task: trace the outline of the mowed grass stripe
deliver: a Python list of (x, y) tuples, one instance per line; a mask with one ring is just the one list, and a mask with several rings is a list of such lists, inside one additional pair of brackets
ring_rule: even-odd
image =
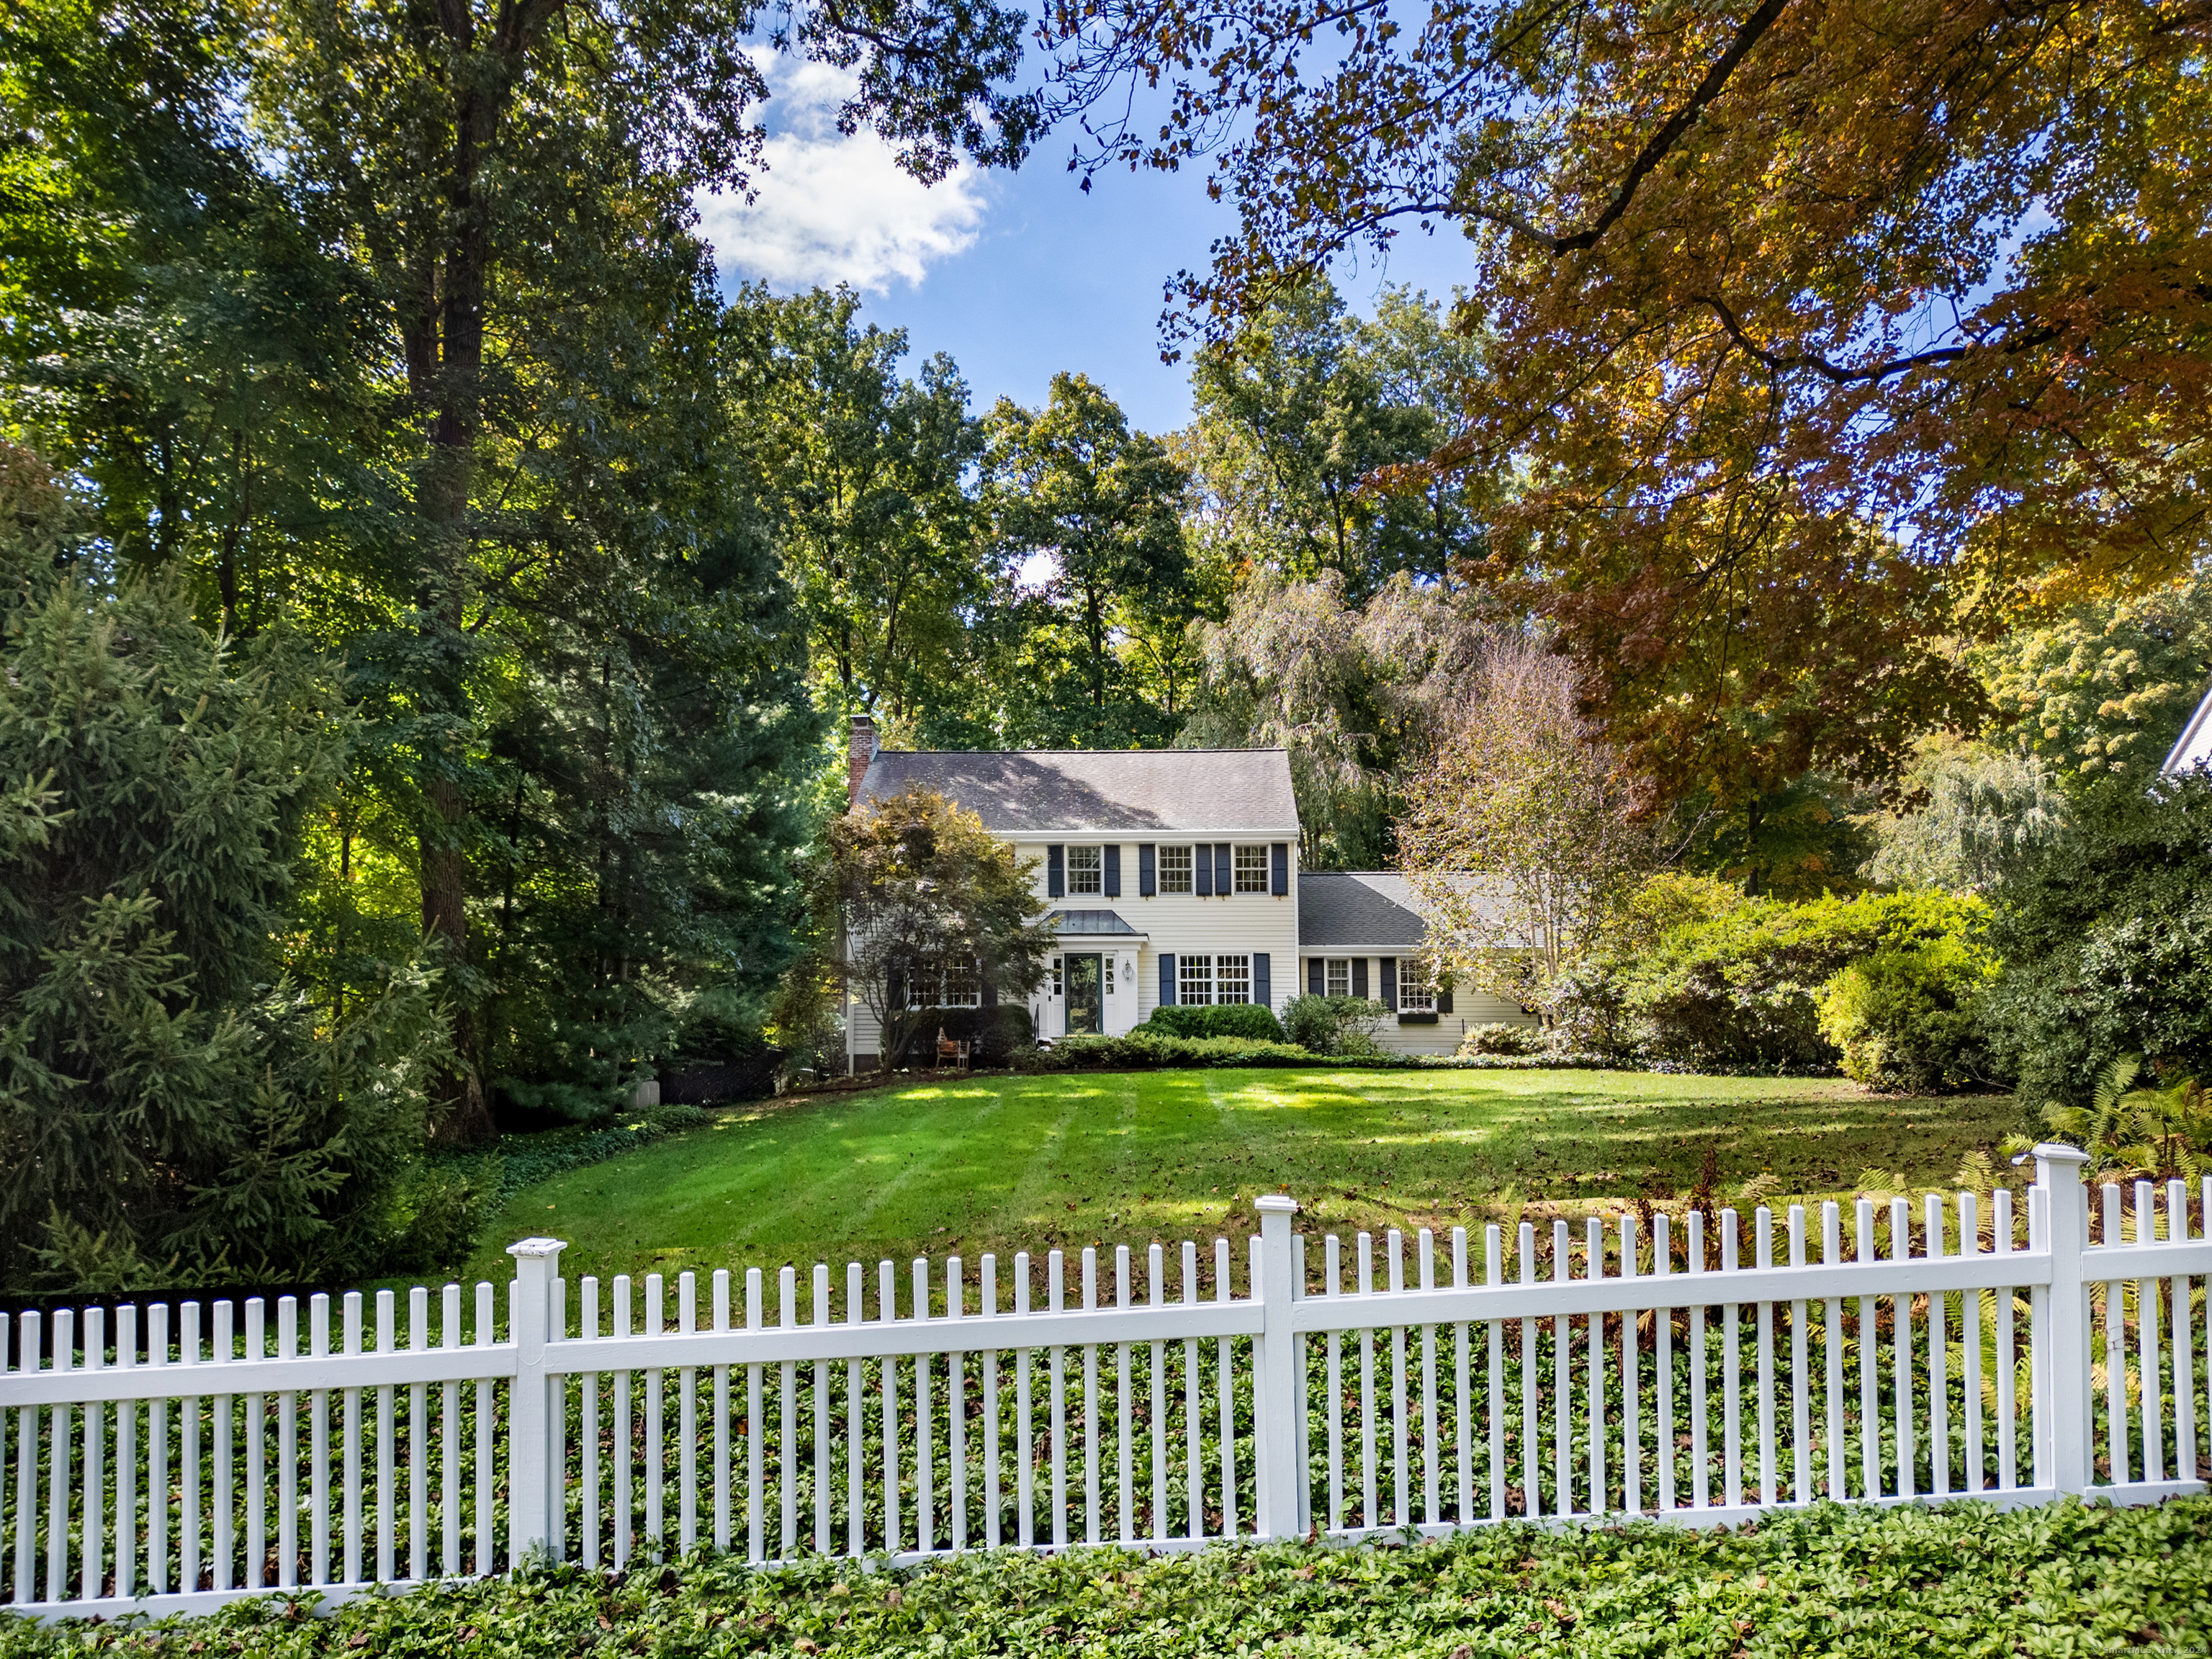
[(1934, 1099), (1871, 1096), (1842, 1079), (1719, 1078), (1588, 1072), (1364, 1072), (1316, 1069), (927, 1078), (860, 1095), (821, 1097), (726, 1115), (715, 1124), (522, 1190), (484, 1232), (471, 1273), (506, 1278), (505, 1244), (535, 1232), (568, 1239), (568, 1276), (962, 1255), (1200, 1237), (1250, 1228), (1255, 1194), (1285, 1189), (1307, 1206), (1307, 1223), (1340, 1231), (1450, 1224), (1523, 1200), (1571, 1211), (1691, 1189), (1709, 1147), (1717, 1155), (1722, 1193), (1771, 1170), (1778, 1199), (1847, 1194), (1864, 1169), (1885, 1169), (1912, 1185), (1946, 1186), (1968, 1152), (1990, 1150), (2014, 1121), (2011, 1100), (1993, 1095)]

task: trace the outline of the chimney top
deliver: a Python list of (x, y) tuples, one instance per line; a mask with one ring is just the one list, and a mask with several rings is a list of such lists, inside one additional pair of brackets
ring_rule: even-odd
[(867, 768), (879, 750), (875, 723), (870, 714), (856, 714), (850, 718), (848, 741), (848, 811), (856, 804), (858, 794)]

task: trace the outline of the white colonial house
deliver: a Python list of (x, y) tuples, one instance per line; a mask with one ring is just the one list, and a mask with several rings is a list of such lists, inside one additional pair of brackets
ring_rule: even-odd
[[(1260, 1003), (1279, 1012), (1300, 991), (1371, 997), (1387, 1009), (1379, 1041), (1401, 1052), (1453, 1053), (1470, 1024), (1524, 1018), (1517, 1006), (1429, 986), (1413, 963), (1423, 931), (1402, 876), (1389, 872), (1301, 872), (1297, 859), (1300, 826), (1285, 750), (908, 751), (878, 750), (872, 720), (854, 718), (848, 751), (848, 803), (853, 811), (921, 787), (978, 814), (987, 829), (1036, 862), (1038, 905), (1050, 915), (1064, 945), (1028, 1001), (1037, 1036), (1127, 1032), (1164, 1004)], [(855, 1071), (873, 1069), (880, 1054), (880, 1031), (866, 1005), (848, 992), (843, 1006), (848, 1059)], [(995, 1002), (997, 988), (957, 975), (908, 994), (951, 1009)]]

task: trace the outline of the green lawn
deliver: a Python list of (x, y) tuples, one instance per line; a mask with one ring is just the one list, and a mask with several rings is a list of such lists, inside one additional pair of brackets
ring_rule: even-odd
[(1721, 1194), (1765, 1170), (1778, 1182), (1768, 1201), (1846, 1194), (1869, 1166), (1917, 1183), (1945, 1184), (1968, 1152), (1991, 1150), (2013, 1121), (2008, 1097), (1875, 1097), (1842, 1080), (1680, 1077), (1606, 1072), (1364, 1072), (1314, 1069), (949, 1078), (726, 1115), (714, 1125), (521, 1190), (482, 1236), (471, 1276), (507, 1278), (506, 1244), (534, 1233), (567, 1239), (568, 1276), (909, 1257), (1197, 1238), (1250, 1229), (1254, 1194), (1286, 1190), (1306, 1208), (1301, 1224), (1335, 1231), (1449, 1224), (1514, 1212), (1521, 1204), (1571, 1215), (1626, 1198), (1686, 1194), (1710, 1148), (1717, 1153)]

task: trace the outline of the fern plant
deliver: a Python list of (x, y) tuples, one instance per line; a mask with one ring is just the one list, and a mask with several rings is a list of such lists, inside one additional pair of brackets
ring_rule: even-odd
[(2079, 1145), (2090, 1156), (2092, 1174), (2110, 1176), (2177, 1176), (2193, 1182), (2212, 1168), (2212, 1096), (2201, 1079), (2185, 1078), (2164, 1087), (2131, 1088), (2143, 1069), (2141, 1055), (2124, 1055), (2109, 1063), (2099, 1074), (2089, 1107), (2071, 1108), (2054, 1103), (2046, 1108), (2043, 1117), (2053, 1132)]

